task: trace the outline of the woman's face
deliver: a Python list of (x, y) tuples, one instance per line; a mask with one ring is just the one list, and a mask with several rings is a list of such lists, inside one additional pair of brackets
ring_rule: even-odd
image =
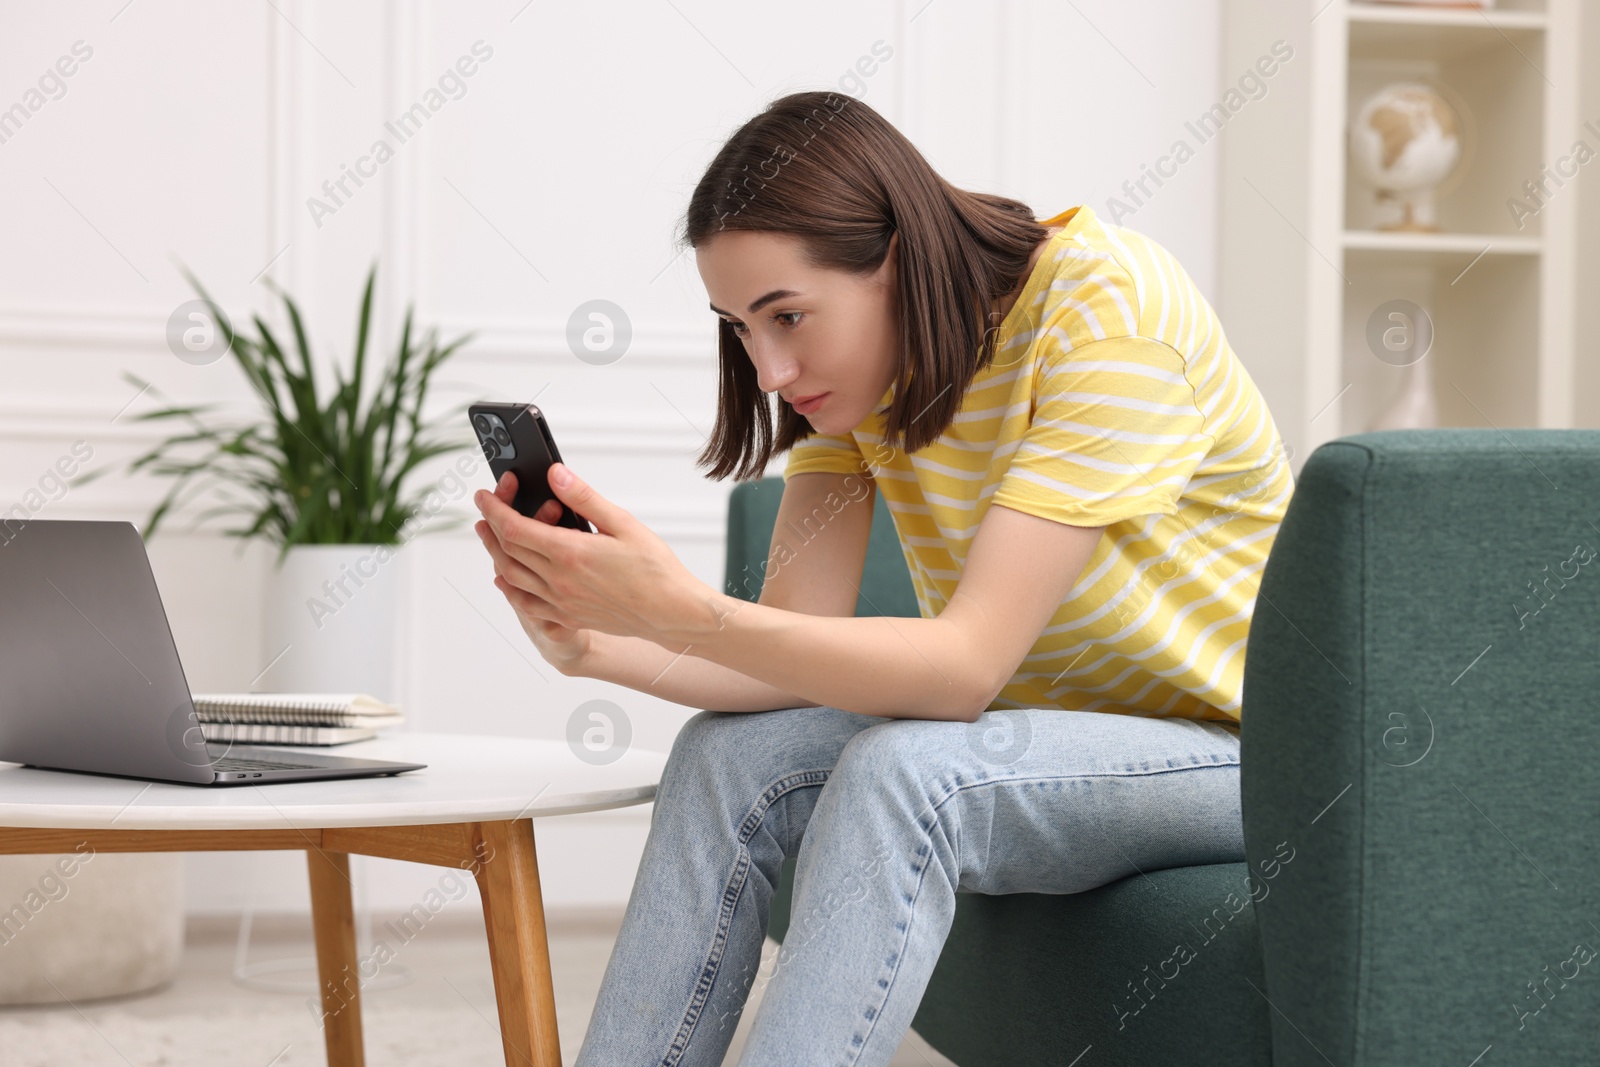
[(892, 236), (889, 251), (880, 267), (868, 276), (817, 267), (806, 261), (801, 240), (788, 234), (726, 230), (696, 248), (697, 265), (710, 298), (711, 309), (733, 326), (756, 370), (760, 388), (789, 402), (822, 396), (818, 407), (803, 403), (796, 407), (818, 433), (846, 433), (871, 414), (894, 380), (898, 342), (895, 270), (898, 235)]

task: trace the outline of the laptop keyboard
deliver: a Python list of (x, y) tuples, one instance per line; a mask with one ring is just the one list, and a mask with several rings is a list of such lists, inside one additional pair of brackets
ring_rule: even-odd
[(282, 762), (269, 760), (237, 757), (220, 757), (215, 759), (212, 765), (215, 770), (224, 771), (254, 771), (272, 769), (295, 769), (316, 768), (319, 764)]

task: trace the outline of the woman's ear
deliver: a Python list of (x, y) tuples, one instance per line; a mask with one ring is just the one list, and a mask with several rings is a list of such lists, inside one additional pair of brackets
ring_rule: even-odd
[(891, 284), (896, 281), (898, 269), (899, 234), (896, 230), (891, 236), (884, 258), (875, 272), (877, 280), (886, 284)]

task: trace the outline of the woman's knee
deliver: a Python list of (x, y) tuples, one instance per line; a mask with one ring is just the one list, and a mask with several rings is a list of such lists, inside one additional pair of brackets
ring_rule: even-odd
[(674, 739), (663, 774), (663, 788), (670, 783), (685, 784), (694, 789), (720, 791), (721, 786), (742, 798), (753, 789), (759, 791), (788, 774), (814, 769), (819, 759), (824, 766), (832, 765), (825, 753), (811, 750), (823, 744), (805, 740), (812, 732), (812, 723), (804, 716), (813, 709), (796, 708), (761, 712), (732, 712), (700, 711), (689, 718)]
[(703, 778), (730, 764), (738, 751), (749, 745), (750, 730), (747, 717), (741, 713), (700, 710), (690, 717), (676, 735), (671, 746), (662, 778), (687, 776)]
[(905, 718), (890, 719), (855, 734), (844, 746), (834, 770), (833, 790), (839, 793), (861, 791), (884, 800), (897, 799), (925, 802), (931, 794), (949, 787), (955, 763), (948, 756), (968, 744), (968, 723)]

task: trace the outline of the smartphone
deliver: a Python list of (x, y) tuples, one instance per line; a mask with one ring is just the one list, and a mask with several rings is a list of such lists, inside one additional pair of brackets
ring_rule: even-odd
[[(548, 484), (548, 472), (551, 465), (562, 460), (547, 422), (539, 408), (532, 404), (486, 402), (469, 405), (468, 416), (496, 483), (508, 469), (516, 475), (517, 489), (511, 506), (521, 514), (532, 518), (548, 500), (557, 499)], [(562, 514), (556, 525), (593, 533), (592, 524), (562, 503)]]

